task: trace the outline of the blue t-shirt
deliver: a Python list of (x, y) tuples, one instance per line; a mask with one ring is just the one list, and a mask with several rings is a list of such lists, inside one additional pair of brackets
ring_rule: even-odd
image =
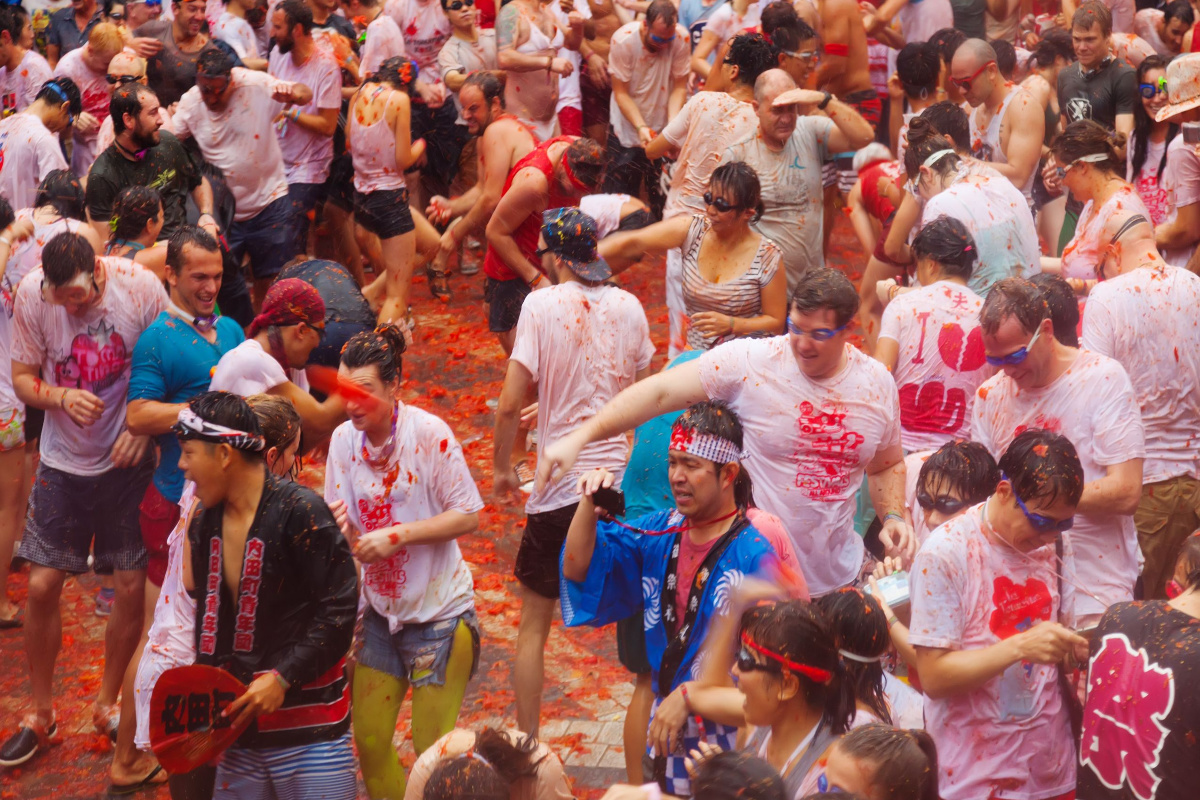
[[(140, 336), (134, 348), (128, 394), (128, 401), (143, 399), (167, 403), (182, 403), (208, 390), (212, 373), (221, 357), (242, 342), (244, 337), (241, 327), (230, 317), (219, 317), (215, 327), (217, 335), (215, 344), (201, 337), (191, 326), (164, 311)], [(178, 467), (180, 451), (175, 434), (167, 433), (157, 437), (160, 450), (160, 459), (153, 478), (155, 487), (169, 501), (178, 502), (182, 494), (184, 478)]]
[[(714, 0), (711, 5), (705, 6), (703, 0), (680, 0), (678, 7), (679, 22), (688, 30), (691, 47), (693, 51), (699, 43), (707, 23), (713, 12), (724, 4), (725, 0)], [(708, 57), (710, 64), (715, 57), (715, 52)]]

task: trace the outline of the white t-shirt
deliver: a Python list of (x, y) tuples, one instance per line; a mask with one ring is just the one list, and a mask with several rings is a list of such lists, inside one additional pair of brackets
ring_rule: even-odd
[(917, 2), (911, 1), (902, 7), (897, 15), (906, 41), (911, 42), (927, 42), (933, 34), (942, 29), (954, 27), (953, 9), (950, 0), (921, 0)]
[(667, 123), (661, 134), (669, 143), (680, 149), (665, 202), (663, 218), (667, 219), (683, 214), (705, 213), (702, 197), (707, 190), (712, 173), (720, 163), (726, 147), (755, 134), (759, 122), (752, 104), (738, 100), (724, 92), (701, 91), (690, 98), (679, 113)]
[[(1165, 223), (1174, 213), (1174, 206), (1170, 205), (1166, 190), (1163, 185), (1167, 166), (1163, 159), (1167, 145), (1166, 141), (1155, 142), (1147, 137), (1145, 157), (1138, 175), (1133, 175), (1133, 161), (1135, 149), (1135, 143), (1132, 139), (1126, 147), (1127, 163), (1126, 181), (1133, 184), (1139, 196), (1151, 214), (1151, 221), (1155, 226)], [(1164, 168), (1160, 176), (1160, 166)]]
[(760, 181), (764, 213), (752, 227), (780, 246), (787, 274), (789, 293), (800, 277), (810, 266), (823, 266), (823, 206), (822, 165), (832, 157), (828, 145), (835, 124), (826, 116), (799, 117), (795, 130), (781, 152), (772, 151), (758, 134), (756, 127), (750, 135), (727, 149), (720, 162), (744, 161), (756, 171)]
[(970, 429), (970, 412), (976, 388), (995, 371), (986, 364), (979, 320), (982, 300), (967, 287), (948, 281), (940, 281), (897, 296), (884, 310), (879, 336), (898, 342), (898, 357), (893, 373), (899, 390), (901, 422), (901, 441), (905, 451), (934, 450), (951, 440), (965, 438)]
[(744, 463), (752, 479), (757, 506), (781, 518), (793, 542), (811, 593), (816, 597), (846, 585), (856, 578), (863, 559), (863, 542), (854, 529), (856, 501), (866, 467), (879, 451), (900, 443), (899, 402), (895, 382), (883, 365), (847, 344), (845, 367), (833, 377), (818, 381), (803, 375), (786, 335), (764, 339), (742, 339), (720, 345), (697, 360), (706, 396), (728, 402), (740, 419), (744, 430)]
[[(1017, 434), (1028, 428), (1043, 428), (1067, 437), (1075, 447), (1083, 468), (1085, 483), (1103, 478), (1107, 467), (1145, 456), (1143, 427), (1133, 388), (1122, 366), (1111, 358), (1082, 350), (1071, 367), (1048, 386), (1036, 389), (1022, 389), (1001, 371), (979, 387), (973, 410), (972, 439), (983, 443), (998, 461)], [(1090, 594), (1079, 595), (1076, 610), (1080, 616), (1100, 614), (1113, 603), (1130, 600), (1139, 570), (1139, 546), (1132, 516), (1094, 512), (1076, 515), (1073, 528), (1067, 533), (1075, 550), (1079, 575)]]
[(617, 229), (621, 221), (621, 210), (632, 198), (627, 194), (594, 194), (585, 196), (580, 199), (579, 207), (582, 212), (593, 218), (596, 223), (598, 238), (602, 239)]
[[(331, 51), (318, 45), (309, 59), (302, 65), (296, 65), (293, 53), (283, 54), (276, 48), (271, 51), (268, 69), (269, 74), (282, 81), (301, 83), (312, 90), (313, 98), (307, 105), (297, 107), (302, 114), (317, 114), (321, 110), (340, 109), (342, 84), (341, 71)], [(276, 125), (287, 184), (321, 184), (327, 179), (333, 154), (333, 137), (318, 135), (302, 128), (296, 123), (286, 119)]]
[[(427, 520), (449, 510), (472, 514), (484, 506), (454, 434), (443, 420), (420, 409), (399, 404), (394, 453), (383, 470), (372, 468), (363, 458), (365, 436), (346, 421), (335, 430), (330, 443), (324, 495), (327, 502), (345, 501), (352, 523), (363, 533), (395, 525)], [(377, 613), (386, 618), (393, 633), (406, 624), (419, 624), (456, 618), (474, 606), (473, 578), (455, 540), (440, 543), (403, 547), (388, 559), (363, 566), (362, 597)]]
[[(109, 113), (111, 89), (106, 80), (106, 71), (96, 72), (89, 68), (82, 58), (87, 45), (67, 53), (58, 61), (54, 71), (54, 77), (69, 77), (76, 83), (81, 95), (83, 112), (91, 114), (99, 124)], [(78, 175), (86, 175), (97, 155), (98, 130), (84, 136), (77, 127), (73, 131), (73, 148), (70, 168)]]
[(383, 11), (395, 21), (404, 38), (406, 52), (418, 65), (422, 80), (432, 84), (441, 83), (441, 76), (436, 67), (437, 57), (442, 47), (450, 37), (453, 28), (441, 6), (440, 0), (387, 0)]
[(212, 111), (203, 103), (198, 86), (188, 90), (179, 101), (173, 120), (176, 135), (180, 140), (193, 136), (204, 158), (223, 172), (236, 202), (235, 220), (241, 222), (254, 218), (274, 201), (287, 195), (288, 190), (280, 147), (274, 128), (274, 120), (284, 106), (271, 98), (275, 87), (287, 84), (267, 74), (235, 67), (232, 72), (233, 92), (225, 108), (219, 112)]
[(99, 420), (89, 427), (80, 427), (61, 409), (46, 410), (40, 449), (42, 464), (74, 475), (89, 476), (103, 474), (113, 468), (109, 452), (125, 425), (126, 396), (134, 347), (141, 334), (167, 306), (168, 298), (160, 280), (153, 273), (124, 258), (102, 257), (106, 278), (103, 295), (98, 303), (81, 316), (71, 315), (61, 306), (45, 303), (41, 287), (44, 274), (39, 266), (25, 276), (19, 286), (15, 302), (12, 361), (41, 367), (41, 380), (48, 386), (84, 389), (100, 398), (106, 406)]
[[(437, 71), (440, 79), (444, 81), (447, 74), (451, 72), (460, 72), (465, 76), (477, 70), (497, 70), (497, 58), (495, 30), (477, 30), (478, 38), (474, 43), (451, 35), (439, 53)], [(466, 124), (461, 115), (461, 105), (457, 93), (450, 93), (459, 112), (457, 123), (462, 125)]]
[[(690, 50), (688, 34), (681, 26), (676, 25), (675, 37), (667, 48), (657, 53), (648, 52), (642, 43), (642, 22), (634, 21), (623, 26), (612, 35), (609, 53), (609, 70), (612, 78), (627, 82), (630, 96), (641, 113), (645, 124), (655, 131), (661, 130), (668, 122), (668, 101), (675, 79), (686, 78), (690, 71)], [(620, 109), (614, 92), (610, 100), (610, 121), (619, 141), (625, 147), (636, 147), (639, 141), (637, 130)]]
[(213, 33), (214, 37), (223, 41), (231, 47), (241, 59), (255, 59), (260, 58), (258, 38), (252, 26), (243, 18), (238, 17), (226, 10), (222, 12)]
[(7, 199), (13, 209), (33, 208), (38, 184), (50, 171), (69, 168), (57, 139), (38, 118), (30, 114), (20, 113), (0, 121), (0, 195)]
[[(644, 311), (636, 297), (626, 291), (605, 285), (590, 287), (572, 280), (526, 296), (518, 322), (511, 359), (525, 367), (538, 383), (538, 458), (546, 444), (559, 440), (600, 411), (609, 400), (634, 383), (638, 372), (649, 367), (654, 352)], [(577, 477), (590, 470), (603, 467), (616, 471), (618, 484), (628, 452), (628, 441), (623, 433), (584, 447), (575, 465), (561, 479), (533, 491), (525, 508), (528, 515), (566, 507), (578, 501)]]
[(301, 370), (290, 369), (286, 371), (274, 357), (264, 350), (256, 340), (249, 338), (222, 356), (213, 372), (209, 391), (227, 391), (245, 397), (267, 392), (289, 380), (303, 390), (308, 392), (309, 386), (305, 373)]
[[(1105, 233), (1105, 227), (1114, 216), (1124, 219), (1140, 214), (1150, 221), (1151, 215), (1133, 186), (1123, 184), (1098, 209), (1094, 200), (1088, 200), (1080, 212), (1074, 235), (1063, 249), (1061, 263), (1063, 278), (1096, 279), (1096, 266), (1103, 261), (1105, 250), (1110, 242), (1111, 233)], [(1168, 157), (1168, 170), (1164, 180), (1170, 180), (1170, 157)], [(1171, 263), (1168, 253), (1163, 253), (1164, 258)]]
[(1195, 321), (1200, 302), (1200, 277), (1186, 270), (1168, 266), (1156, 268), (1139, 268), (1097, 285), (1088, 296), (1083, 319), (1082, 343), (1085, 348), (1118, 360), (1128, 373), (1139, 403), (1145, 435), (1146, 455), (1143, 471), (1144, 485), (1184, 474), (1200, 479), (1200, 330)]
[[(564, 108), (573, 108), (578, 110), (582, 109), (581, 78), (582, 56), (578, 50), (572, 50), (564, 46), (558, 49), (557, 57), (565, 59), (573, 65), (573, 72), (568, 76), (560, 76), (559, 85), (559, 97), (556, 107), (556, 113)], [(570, 30), (570, 18), (562, 9), (561, 4), (556, 2), (548, 5), (561, 31)], [(588, 20), (592, 18), (590, 3), (585, 2), (575, 4), (574, 9), (583, 19)]]
[(1134, 19), (1133, 32), (1152, 46), (1155, 52), (1159, 55), (1169, 59), (1178, 54), (1170, 50), (1162, 39), (1158, 32), (1158, 27), (1164, 19), (1164, 11), (1153, 8), (1146, 8), (1136, 12)]
[(17, 68), (10, 72), (5, 68), (0, 68), (0, 96), (4, 115), (24, 110), (32, 104), (44, 83), (53, 78), (53, 71), (44, 57), (32, 49), (27, 51)]
[[(1160, 182), (1167, 194), (1169, 212), (1166, 222), (1174, 222), (1177, 208), (1200, 203), (1200, 158), (1194, 145), (1188, 145), (1181, 134), (1175, 137), (1167, 147), (1167, 160), (1165, 172), (1160, 178)], [(1193, 244), (1182, 248), (1163, 250), (1162, 256), (1169, 265), (1185, 268), (1197, 246)]]
[(739, 16), (734, 9), (732, 2), (728, 2), (713, 11), (703, 31), (715, 33), (719, 45), (726, 40), (744, 31), (754, 30), (760, 25), (761, 12), (767, 3), (762, 0), (757, 0), (749, 4), (744, 15)]
[(406, 55), (405, 42), (400, 29), (392, 18), (385, 13), (382, 13), (368, 25), (365, 32), (366, 36), (361, 50), (360, 73), (364, 78), (375, 73), (383, 62), (391, 57)]
[[(1074, 742), (1055, 667), (1019, 661), (975, 690), (940, 699), (925, 698), (925, 727), (938, 745), (939, 791), (943, 800), (975, 800), (996, 796), (1018, 800), (1054, 797), (1075, 788)], [(1071, 624), (1073, 591), (1069, 580), (1063, 580), (1063, 598), (1059, 596), (1055, 550), (1048, 546), (1024, 555), (983, 532), (983, 503), (936, 529), (922, 546), (910, 571), (912, 607), (909, 641), (914, 646), (959, 651), (987, 648), (1041, 621), (1058, 620)], [(1069, 553), (1064, 550), (1065, 579), (1072, 579)]]

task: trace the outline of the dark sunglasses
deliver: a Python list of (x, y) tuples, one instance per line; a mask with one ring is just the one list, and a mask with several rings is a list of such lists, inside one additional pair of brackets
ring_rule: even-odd
[(448, 3), (445, 8), (449, 11), (458, 11), (464, 8), (469, 8), (475, 6), (475, 0), (452, 0), (452, 2)]
[(923, 489), (917, 491), (917, 501), (921, 508), (927, 511), (935, 511), (947, 515), (955, 514), (970, 505), (969, 501), (942, 496), (934, 497)]
[[(1014, 487), (1013, 495), (1019, 507), (1025, 515), (1033, 528), (1040, 534), (1047, 534), (1055, 532), (1065, 532), (1073, 527), (1074, 515), (1065, 519), (1057, 519), (1032, 512), (1017, 494)], [(1001, 473), (1001, 480), (1009, 480), (1005, 474)]]
[(106, 80), (109, 85), (123, 85), (141, 80), (142, 76), (120, 75), (122, 76), (106, 75)]
[(718, 211), (724, 213), (741, 207), (732, 204), (724, 198), (714, 197), (711, 191), (704, 193), (703, 198), (706, 205), (715, 207)]
[(970, 76), (966, 78), (957, 78), (951, 77), (949, 81), (963, 91), (969, 90), (974, 80), (986, 70), (990, 66), (996, 63), (995, 61), (990, 61), (986, 63)]
[(849, 322), (835, 329), (818, 328), (808, 332), (803, 331), (792, 321), (790, 317), (786, 317), (786, 323), (787, 331), (791, 334), (799, 336), (807, 335), (816, 341), (828, 341), (848, 327)]
[(1142, 97), (1146, 99), (1152, 99), (1158, 94), (1163, 93), (1167, 93), (1167, 82), (1165, 77), (1161, 77), (1154, 83), (1139, 83), (1139, 91)]
[(774, 673), (782, 673), (782, 667), (774, 662), (756, 662), (748, 648), (741, 647), (736, 659), (736, 665), (739, 671), (743, 673), (747, 673), (755, 671), (760, 671)]

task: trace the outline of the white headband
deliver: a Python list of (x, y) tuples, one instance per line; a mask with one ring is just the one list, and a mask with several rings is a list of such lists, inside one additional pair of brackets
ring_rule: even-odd
[(1071, 164), (1082, 163), (1099, 163), (1107, 160), (1111, 157), (1105, 153), (1097, 153), (1083, 156), (1074, 160)]
[(681, 451), (718, 464), (734, 463), (742, 459), (741, 449), (729, 440), (711, 433), (699, 433), (695, 428), (678, 426), (673, 427), (669, 448), (670, 450)]
[(185, 407), (178, 413), (178, 421), (172, 429), (176, 434), (186, 439), (197, 439), (210, 442), (227, 444), (235, 449), (256, 452), (260, 452), (265, 449), (265, 439), (259, 435), (222, 426), (206, 420), (199, 416), (189, 407)]
[(861, 663), (875, 663), (881, 661), (883, 656), (871, 657), (866, 657), (856, 654), (855, 654), (843, 649), (839, 649), (839, 654), (844, 658)]
[(954, 149), (945, 149), (934, 152), (926, 159), (922, 166), (929, 168), (941, 158), (946, 155), (955, 154)]

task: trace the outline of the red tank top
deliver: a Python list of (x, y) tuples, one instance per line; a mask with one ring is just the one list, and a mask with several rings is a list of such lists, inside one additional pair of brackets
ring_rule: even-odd
[(890, 181), (898, 186), (902, 184), (902, 169), (898, 161), (880, 161), (867, 167), (860, 173), (861, 187), (861, 192), (864, 204), (870, 214), (885, 224), (896, 210), (891, 200), (885, 195), (879, 192), (881, 181)]
[[(572, 136), (559, 136), (542, 143), (518, 162), (509, 173), (502, 190), (502, 196), (508, 192), (515, 176), (524, 168), (535, 167), (546, 177), (549, 187), (549, 196), (546, 209), (578, 206), (578, 198), (564, 192), (554, 174), (554, 167), (548, 155), (549, 148), (561, 142), (573, 142), (580, 137)], [(542, 221), (542, 211), (538, 210), (529, 214), (515, 232), (513, 237), (524, 256), (540, 269), (540, 261), (536, 256), (537, 245)], [(489, 244), (485, 257), (484, 271), (487, 276), (497, 280), (512, 280), (520, 278), (494, 251)]]

